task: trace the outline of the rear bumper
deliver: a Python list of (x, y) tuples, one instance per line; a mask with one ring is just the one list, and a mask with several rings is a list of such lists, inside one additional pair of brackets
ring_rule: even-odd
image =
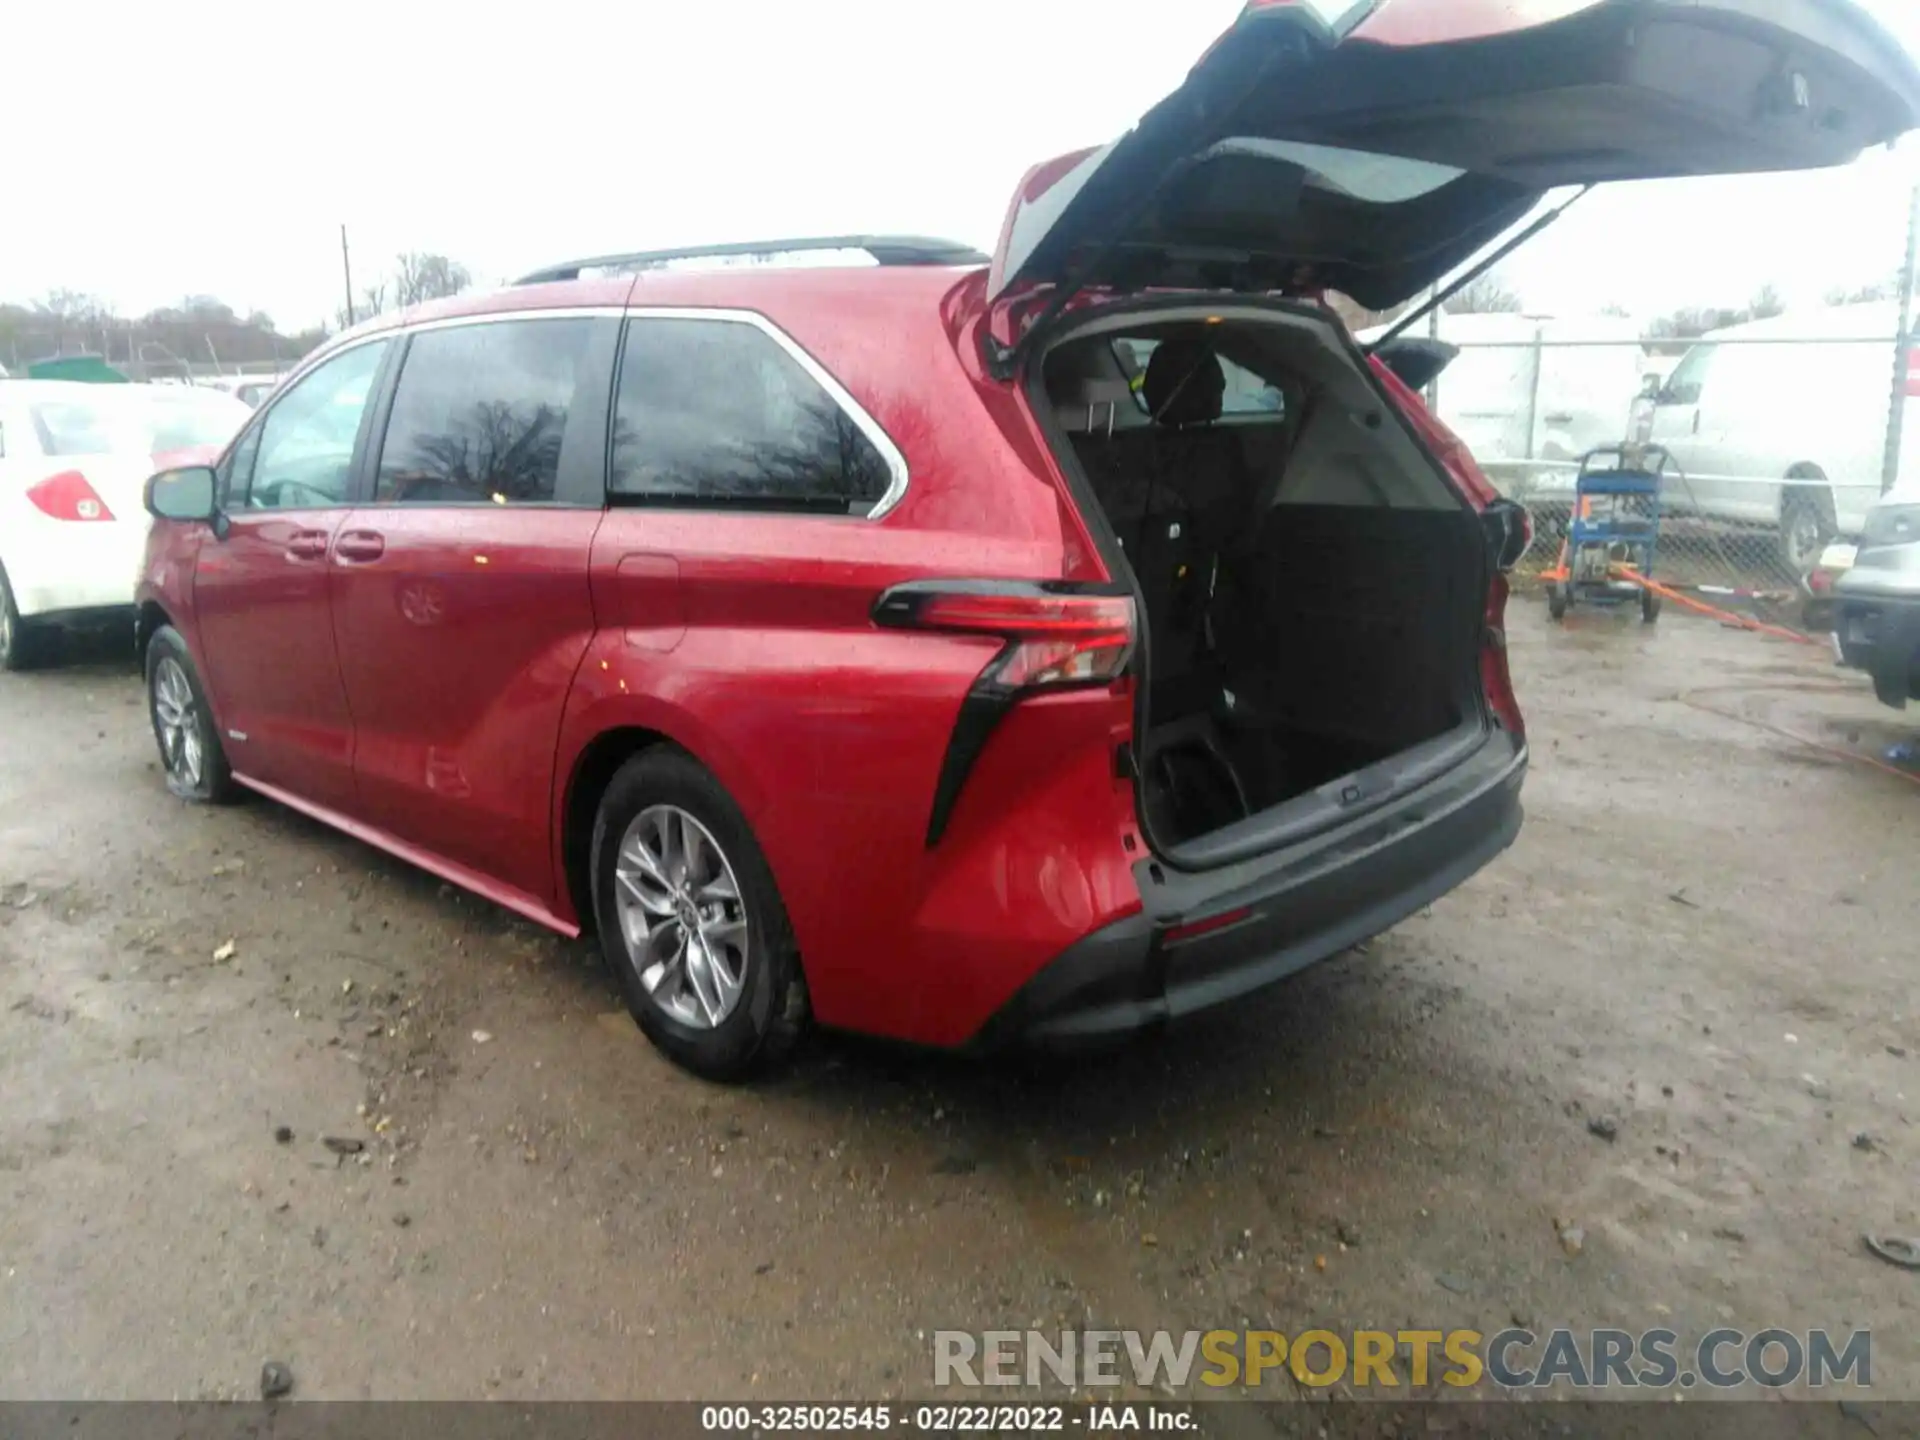
[(1503, 732), (1494, 732), (1475, 754), (1422, 790), (1339, 831), (1236, 865), (1200, 872), (1178, 873), (1151, 859), (1135, 868), (1145, 910), (1085, 937), (1033, 977), (981, 1033), (981, 1048), (1070, 1046), (1148, 1029), (1266, 987), (1385, 930), (1459, 886), (1514, 841), (1522, 821), (1520, 793), (1527, 763), (1526, 747)]
[(4, 556), (10, 582), (22, 617), (51, 619), (61, 612), (89, 612), (131, 607), (145, 547), (146, 525), (118, 519), (102, 523), (41, 524), (20, 535)]
[(1904, 709), (1910, 699), (1920, 694), (1920, 595), (1875, 595), (1850, 588), (1839, 593), (1836, 631), (1845, 663), (1870, 675), (1878, 698), (1889, 707)]

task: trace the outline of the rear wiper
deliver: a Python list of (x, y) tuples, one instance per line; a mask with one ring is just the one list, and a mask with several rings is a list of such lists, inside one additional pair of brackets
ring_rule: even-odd
[(1550, 210), (1420, 305), (1393, 323), (1385, 333), (1363, 347), (1365, 353), (1371, 355), (1447, 302), (1559, 218), (1569, 208), (1594, 188), (1590, 183), (1554, 209)]

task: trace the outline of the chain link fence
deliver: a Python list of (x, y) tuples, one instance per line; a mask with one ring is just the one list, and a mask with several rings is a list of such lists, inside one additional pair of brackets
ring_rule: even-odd
[(1519, 570), (1523, 580), (1563, 570), (1571, 521), (1581, 504), (1581, 476), (1619, 464), (1607, 451), (1643, 441), (1642, 469), (1658, 476), (1658, 503), (1633, 502), (1639, 519), (1653, 521), (1651, 573), (1666, 585), (1804, 615), (1807, 625), (1821, 625), (1822, 600), (1882, 491), (1899, 483), (1920, 484), (1920, 377), (1897, 303), (1873, 302), (1779, 316), (1688, 341), (1643, 341), (1632, 321), (1604, 319), (1574, 323), (1514, 315), (1447, 315), (1431, 333), (1459, 351), (1427, 393), (1438, 414), (1469, 446), (1498, 490), (1531, 510), (1538, 538)]

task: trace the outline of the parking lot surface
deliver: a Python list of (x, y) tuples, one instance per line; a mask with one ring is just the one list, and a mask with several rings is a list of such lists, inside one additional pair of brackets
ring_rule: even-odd
[(1512, 659), (1535, 745), (1526, 828), (1515, 850), (1427, 914), (1235, 1011), (1108, 1057), (1066, 1065), (989, 1067), (820, 1036), (785, 1074), (749, 1088), (714, 1088), (674, 1070), (639, 1037), (590, 945), (566, 943), (268, 802), (192, 811), (163, 789), (134, 666), (109, 650), (42, 674), (0, 677), (0, 1398), (253, 1396), (265, 1360), (290, 1366), (299, 1398), (872, 1397), (928, 1394), (935, 1328), (1540, 1327), (1873, 1329), (1876, 1395), (1920, 1399), (1920, 1277), (1868, 1255), (1862, 1233), (1920, 1234), (1920, 1022), (1915, 1006), (1920, 793), (1864, 763), (1913, 731), (1818, 652), (1672, 615), (1655, 628), (1600, 614), (1549, 629), (1538, 598), (1514, 602)]

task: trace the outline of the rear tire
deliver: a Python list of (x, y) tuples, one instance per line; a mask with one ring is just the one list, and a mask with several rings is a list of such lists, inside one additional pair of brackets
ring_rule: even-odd
[(1563, 621), (1568, 611), (1570, 598), (1568, 588), (1563, 584), (1556, 582), (1548, 584), (1546, 595), (1549, 617), (1556, 622)]
[(35, 668), (45, 662), (51, 649), (50, 638), (41, 627), (35, 626), (20, 615), (4, 566), (0, 566), (0, 671), (17, 673)]
[(185, 801), (198, 804), (230, 804), (239, 794), (201, 681), (182, 636), (171, 625), (162, 625), (151, 637), (146, 648), (145, 665), (149, 714), (169, 791)]
[(1643, 587), (1641, 591), (1641, 610), (1643, 623), (1650, 625), (1656, 623), (1662, 611), (1663, 599), (1657, 592)]
[(1788, 577), (1799, 582), (1812, 572), (1826, 547), (1838, 532), (1832, 497), (1823, 482), (1815, 486), (1804, 482), (1821, 478), (1814, 475), (1797, 474), (1789, 478), (1789, 486), (1783, 495), (1779, 531), (1778, 560)]
[(770, 868), (740, 809), (716, 779), (689, 755), (666, 745), (637, 754), (613, 776), (599, 804), (590, 851), (595, 915), (603, 954), (621, 982), (631, 1012), (647, 1037), (674, 1062), (707, 1079), (733, 1082), (776, 1064), (788, 1055), (804, 1027), (808, 1007), (798, 952)]

